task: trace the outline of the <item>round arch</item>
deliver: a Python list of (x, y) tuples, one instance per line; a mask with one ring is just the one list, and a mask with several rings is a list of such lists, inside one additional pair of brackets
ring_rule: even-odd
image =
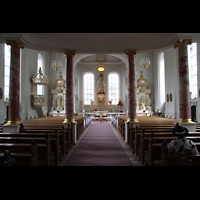
[[(73, 66), (76, 67), (77, 63), (82, 59), (89, 56), (94, 55), (92, 54), (80, 54), (80, 55), (75, 58), (74, 57)], [(128, 61), (126, 57), (121, 54), (107, 54), (115, 57), (116, 57), (120, 59), (124, 62), (126, 66), (128, 65)]]

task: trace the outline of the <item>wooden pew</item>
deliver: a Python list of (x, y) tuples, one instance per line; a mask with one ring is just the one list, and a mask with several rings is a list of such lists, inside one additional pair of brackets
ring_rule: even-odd
[[(178, 137), (153, 137), (152, 134), (149, 138), (149, 147), (148, 151), (149, 155), (149, 166), (153, 166), (155, 161), (160, 164), (161, 164), (161, 151), (162, 141), (163, 143), (165, 139), (167, 139), (169, 143), (172, 140), (176, 139)], [(193, 141), (197, 147), (198, 151), (200, 151), (200, 135), (198, 136), (189, 136), (185, 137), (185, 138)]]
[[(51, 165), (50, 161), (51, 157), (51, 149), (50, 138), (47, 134), (47, 137), (22, 137), (18, 134), (17, 133), (13, 134), (13, 133), (9, 135), (10, 137), (5, 136), (5, 134), (0, 134), (0, 143), (12, 143), (21, 144), (28, 143), (32, 140), (33, 140), (37, 143), (38, 151), (38, 159), (39, 165), (51, 166), (49, 165)], [(25, 151), (24, 153), (26, 153)]]
[[(71, 129), (70, 128), (66, 129), (65, 128), (65, 132), (63, 132), (63, 126), (59, 127), (60, 128), (53, 126), (55, 127), (51, 127), (51, 128), (46, 126), (42, 127), (39, 127), (35, 124), (34, 123), (31, 127), (31, 129), (28, 128), (23, 125), (22, 124), (22, 128), (20, 129), (22, 133), (30, 133), (34, 135), (33, 133), (35, 133), (35, 135), (43, 133), (43, 134), (48, 133), (51, 138), (52, 152), (56, 153), (55, 154), (55, 163), (57, 165), (60, 159), (61, 161), (63, 157), (66, 152), (66, 138), (68, 138), (71, 133)], [(60, 153), (59, 149), (60, 147), (61, 151)], [(67, 141), (70, 145), (70, 140), (69, 142)], [(67, 134), (67, 137), (66, 136)]]
[(184, 157), (179, 154), (168, 154), (168, 150), (167, 146), (169, 143), (170, 142), (166, 139), (165, 139), (161, 146), (162, 153), (161, 154), (161, 166), (200, 166), (200, 153), (191, 154), (191, 150), (187, 150)]
[(38, 148), (37, 143), (33, 140), (31, 140), (30, 143), (22, 143), (24, 144), (18, 143), (0, 143), (0, 167), (1, 165), (8, 166), (13, 166), (11, 165), (21, 166), (25, 165), (26, 166), (37, 166), (38, 164), (38, 151), (37, 153)]
[(36, 153), (13, 153), (8, 150), (5, 150), (4, 153), (0, 153), (0, 166), (38, 166), (38, 154)]

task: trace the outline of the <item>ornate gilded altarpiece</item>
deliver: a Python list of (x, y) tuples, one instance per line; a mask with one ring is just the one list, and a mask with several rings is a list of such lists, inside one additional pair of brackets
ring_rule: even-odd
[(147, 81), (148, 80), (144, 79), (143, 75), (143, 71), (141, 71), (141, 74), (140, 79), (137, 80), (138, 86), (137, 84), (136, 92), (137, 96), (136, 94), (137, 104), (137, 112), (139, 112), (145, 110), (151, 111), (151, 92), (150, 83), (148, 88), (147, 85), (146, 87)]

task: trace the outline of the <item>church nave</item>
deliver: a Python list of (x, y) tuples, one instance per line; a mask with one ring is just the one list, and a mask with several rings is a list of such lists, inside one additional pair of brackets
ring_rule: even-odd
[(110, 122), (102, 122), (104, 123), (96, 122), (92, 122), (88, 129), (84, 133), (80, 139), (77, 143), (78, 143), (64, 159), (60, 166), (138, 166), (140, 165), (128, 147), (126, 146), (124, 141), (116, 130)]

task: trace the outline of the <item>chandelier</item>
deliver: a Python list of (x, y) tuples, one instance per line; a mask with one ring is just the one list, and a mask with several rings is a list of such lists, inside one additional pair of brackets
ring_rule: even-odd
[(55, 71), (59, 71), (57, 70), (61, 71), (62, 67), (62, 65), (61, 61), (57, 60), (53, 60), (52, 63), (52, 67)]
[(62, 69), (62, 65), (61, 61), (57, 59), (57, 55), (58, 56), (56, 53), (56, 60), (53, 60), (52, 63), (52, 67), (55, 71), (59, 71), (57, 70), (61, 71)]
[(148, 68), (150, 66), (150, 62), (149, 58), (146, 57), (146, 59), (142, 58), (140, 62), (140, 66), (143, 68)]

